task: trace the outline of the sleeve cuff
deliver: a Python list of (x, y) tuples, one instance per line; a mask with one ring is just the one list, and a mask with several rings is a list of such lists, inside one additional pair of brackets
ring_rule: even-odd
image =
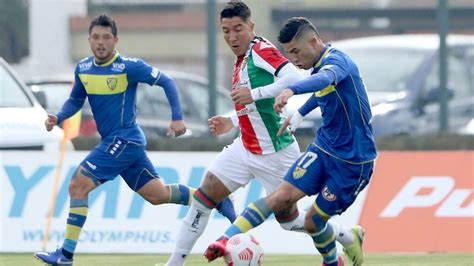
[(261, 93), (260, 88), (255, 88), (257, 89), (253, 89), (249, 92), (251, 92), (251, 96), (254, 101), (258, 100), (262, 98), (262, 94)]
[(176, 121), (183, 120), (183, 115), (181, 114), (173, 114), (172, 117), (172, 121)]
[(304, 117), (308, 114), (304, 112), (305, 111), (301, 109), (304, 107), (300, 107), (300, 108), (296, 110), (295, 114), (300, 115), (298, 116)]
[(236, 113), (235, 113), (231, 115), (230, 118), (234, 127), (240, 126), (239, 125), (239, 121), (238, 117)]
[(63, 122), (64, 118), (62, 117), (60, 113), (58, 113), (56, 114), (57, 120), (57, 125), (59, 125)]
[(288, 89), (289, 89), (294, 93), (292, 94), (296, 94), (294, 95), (298, 94), (297, 91), (297, 89), (291, 86), (289, 86)]

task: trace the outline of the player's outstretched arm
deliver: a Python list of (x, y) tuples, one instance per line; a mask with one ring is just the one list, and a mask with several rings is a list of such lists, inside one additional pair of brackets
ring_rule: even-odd
[(277, 77), (279, 78), (275, 82), (268, 85), (256, 88), (251, 91), (251, 96), (253, 100), (257, 100), (276, 97), (286, 88), (290, 85), (295, 83), (304, 79), (303, 75), (292, 63), (288, 63), (279, 71)]
[(336, 77), (335, 73), (328, 69), (324, 69), (296, 83), (289, 86), (289, 87), (293, 92), (295, 94), (302, 94), (312, 92), (316, 92), (323, 89), (332, 84), (336, 81)]
[(256, 88), (252, 90), (246, 87), (239, 87), (231, 91), (231, 97), (235, 104), (240, 104), (245, 105), (261, 99), (273, 98), (277, 96), (286, 88), (290, 85), (299, 81), (303, 79), (304, 77), (296, 68), (293, 64), (287, 63), (278, 73), (279, 79), (272, 83), (268, 85)]

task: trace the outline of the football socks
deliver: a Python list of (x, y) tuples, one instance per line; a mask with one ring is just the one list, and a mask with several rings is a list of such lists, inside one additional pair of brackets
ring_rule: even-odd
[(228, 238), (232, 237), (232, 236), (237, 234), (246, 232), (251, 229), (256, 227), (265, 221), (273, 212), (266, 202), (264, 198), (262, 198), (250, 204), (246, 207), (242, 213), (235, 221), (227, 230), (224, 235)]
[(323, 259), (327, 266), (331, 266), (333, 265), (337, 266), (338, 262), (337, 250), (336, 245), (336, 233), (332, 225), (325, 220), (330, 218), (324, 213), (320, 211), (320, 210), (315, 203), (313, 206), (316, 210), (318, 212), (311, 217), (316, 227), (317, 232), (309, 235), (312, 237), (315, 246), (323, 257)]
[(66, 258), (71, 259), (74, 253), (80, 233), (85, 222), (87, 217), (88, 209), (88, 199), (71, 199), (70, 203), (70, 207), (69, 216), (68, 216), (66, 229), (65, 238), (63, 245), (63, 252)]
[(172, 184), (167, 186), (170, 188), (170, 198), (169, 203), (172, 203), (184, 205), (190, 205), (192, 197), (195, 191), (195, 189), (181, 184)]
[(186, 216), (183, 220), (177, 237), (175, 249), (167, 263), (167, 265), (183, 265), (185, 258), (189, 253), (197, 240), (202, 234), (208, 223), (212, 209), (216, 206), (215, 202), (200, 189), (198, 189), (194, 194), (191, 204)]

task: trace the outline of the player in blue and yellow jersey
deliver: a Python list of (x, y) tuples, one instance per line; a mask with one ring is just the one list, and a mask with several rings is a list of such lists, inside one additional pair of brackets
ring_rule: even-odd
[[(169, 129), (170, 134), (177, 136), (182, 135), (187, 130), (183, 119), (175, 81), (164, 73), (139, 59), (121, 56), (114, 48), (118, 40), (116, 23), (106, 15), (101, 15), (91, 22), (89, 29), (89, 42), (93, 55), (80, 61), (75, 70), (75, 82), (70, 97), (56, 115), (49, 114), (45, 124), (48, 131), (79, 111), (87, 96), (102, 140), (79, 165), (69, 185), (70, 207), (63, 246), (52, 252), (38, 252), (34, 255), (45, 263), (55, 265), (72, 265), (72, 259), (80, 232), (87, 218), (89, 192), (104, 183), (113, 179), (120, 174), (128, 186), (152, 204), (172, 203), (186, 205), (190, 204), (195, 189), (179, 184), (165, 185), (158, 179), (158, 175), (145, 150), (146, 141), (143, 132), (135, 120), (137, 109), (135, 104), (137, 86), (140, 82), (163, 87), (172, 111), (171, 123)], [(232, 221), (235, 219), (232, 203), (228, 198), (217, 208)]]
[(311, 76), (288, 87), (277, 97), (274, 107), (279, 113), (293, 94), (314, 93), (307, 102), (291, 117), (285, 121), (280, 129), (280, 135), (287, 126), (294, 131), (307, 113), (319, 106), (322, 112), (323, 122), (317, 133), (315, 140), (286, 173), (285, 180), (274, 193), (249, 205), (219, 240), (211, 244), (204, 254), (210, 261), (225, 254), (226, 241), (233, 235), (250, 230), (262, 223), (274, 212), (286, 208), (306, 195), (317, 195), (313, 205), (306, 215), (305, 228), (311, 236), (316, 247), (323, 257), (323, 265), (332, 266), (344, 265), (342, 257), (337, 255), (336, 240), (342, 244), (345, 252), (354, 265), (361, 265), (363, 261), (362, 243), (365, 232), (358, 226), (348, 228), (329, 220), (332, 216), (341, 214), (354, 202), (358, 194), (368, 183), (371, 177), (376, 156), (376, 149), (372, 131), (370, 106), (365, 87), (356, 64), (345, 54), (337, 49), (325, 44), (321, 39), (315, 26), (305, 18), (291, 18), (280, 32), (279, 39), (290, 60), (300, 68), (313, 70)]

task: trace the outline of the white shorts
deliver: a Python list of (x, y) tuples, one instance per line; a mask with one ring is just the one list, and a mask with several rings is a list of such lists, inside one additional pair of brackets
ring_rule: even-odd
[(287, 171), (298, 158), (300, 154), (299, 146), (296, 140), (289, 146), (275, 153), (262, 155), (253, 154), (246, 149), (243, 145), (241, 138), (236, 138), (232, 144), (225, 147), (209, 167), (209, 171), (218, 177), (221, 182), (232, 192), (245, 185), (255, 177), (261, 183), (268, 194), (272, 193), (282, 183), (283, 178)]

